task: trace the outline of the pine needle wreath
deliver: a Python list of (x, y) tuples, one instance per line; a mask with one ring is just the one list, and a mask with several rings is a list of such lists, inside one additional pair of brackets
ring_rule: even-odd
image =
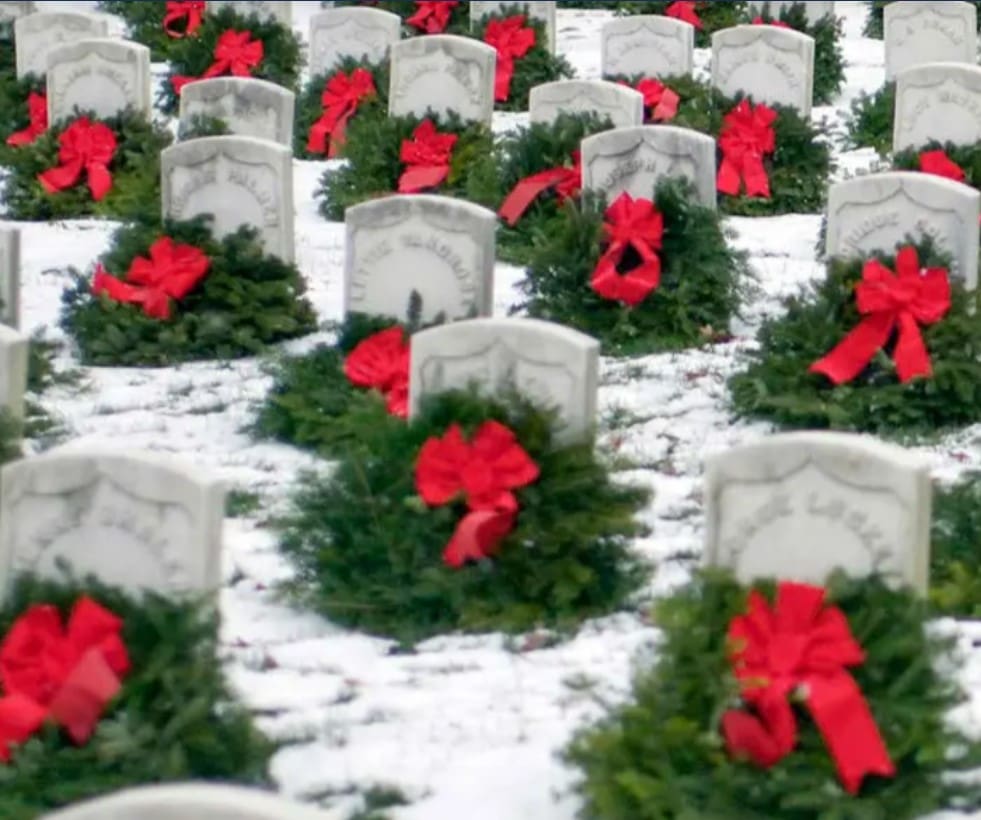
[[(718, 119), (715, 109), (716, 95), (710, 85), (691, 76), (678, 76), (650, 78), (656, 79), (680, 97), (677, 114), (670, 120), (660, 123), (647, 122), (647, 124), (665, 124), (694, 130), (714, 136), (713, 130)], [(643, 75), (624, 76), (619, 74), (603, 78), (609, 81), (625, 84), (636, 89), (639, 83), (648, 78)]]
[(964, 183), (976, 188), (981, 187), (981, 145), (976, 144), (968, 145), (956, 145), (952, 143), (943, 143), (934, 140), (921, 147), (904, 150), (893, 155), (893, 166), (897, 170), (921, 171), (920, 155), (925, 152), (942, 151), (956, 165), (964, 172)]
[(109, 273), (123, 280), (134, 258), (147, 256), (150, 247), (161, 235), (202, 250), (211, 261), (207, 275), (186, 297), (173, 303), (170, 320), (147, 317), (138, 305), (112, 301), (107, 295), (93, 296), (91, 278), (74, 270), (75, 285), (64, 293), (61, 326), (74, 340), (83, 364), (102, 366), (166, 366), (179, 362), (209, 359), (228, 359), (259, 354), (271, 345), (316, 331), (316, 314), (305, 296), (305, 282), (296, 267), (264, 252), (254, 229), (243, 228), (219, 241), (211, 237), (206, 216), (185, 222), (150, 220), (120, 228), (100, 261)]
[[(589, 443), (557, 448), (552, 439), (554, 416), (524, 400), (490, 401), (470, 391), (436, 396), (411, 424), (364, 426), (359, 441), (327, 475), (306, 475), (293, 498), (291, 512), (280, 524), (282, 550), (295, 561), (297, 576), (290, 589), (295, 599), (339, 624), (412, 643), (447, 632), (524, 631), (540, 627), (571, 631), (585, 620), (621, 609), (646, 577), (646, 569), (631, 552), (630, 540), (645, 530), (634, 518), (647, 501), (648, 491), (613, 483), (608, 466)], [(442, 554), (462, 511), (458, 503), (429, 510), (417, 496), (413, 472), (420, 448), (430, 437), (441, 436), (456, 422), (469, 434), (488, 419), (501, 422), (515, 432), (521, 446), (541, 469), (538, 481), (516, 492), (521, 507), (516, 525), (493, 560), (452, 570), (443, 563)]]
[[(637, 675), (627, 704), (612, 707), (598, 724), (580, 731), (564, 754), (566, 761), (580, 769), (581, 820), (669, 820), (722, 818), (800, 820), (831, 820), (835, 818), (887, 818), (914, 820), (942, 808), (976, 807), (981, 797), (978, 785), (946, 775), (977, 766), (979, 746), (946, 720), (949, 710), (966, 699), (958, 686), (937, 670), (950, 668), (954, 642), (928, 632), (928, 604), (907, 591), (892, 590), (876, 579), (855, 580), (837, 576), (830, 580), (828, 602), (843, 610), (851, 630), (868, 655), (864, 664), (849, 670), (870, 707), (898, 773), (894, 779), (870, 778), (856, 797), (840, 786), (831, 756), (812, 719), (798, 710), (799, 734), (794, 751), (768, 771), (728, 758), (718, 726), (719, 716), (730, 706), (737, 689), (727, 657), (726, 637), (730, 618), (745, 612), (748, 590), (722, 571), (699, 572), (694, 580), (658, 606), (655, 619), (663, 634), (654, 666)], [(753, 587), (771, 594), (772, 583)]]
[(569, 326), (601, 340), (604, 356), (625, 356), (683, 349), (727, 338), (730, 321), (736, 314), (751, 281), (748, 263), (744, 253), (733, 250), (718, 213), (697, 203), (690, 183), (673, 179), (660, 182), (652, 199), (664, 222), (660, 285), (635, 309), (599, 296), (590, 288), (590, 279), (600, 257), (604, 217), (602, 204), (586, 194), (580, 205), (566, 204), (561, 224), (537, 242), (520, 288), (526, 299), (517, 309), (525, 309), (530, 316)]
[(218, 617), (204, 605), (178, 602), (149, 593), (139, 600), (93, 582), (61, 584), (21, 578), (0, 613), (0, 634), (5, 634), (15, 619), (35, 603), (53, 604), (66, 614), (81, 595), (87, 594), (124, 620), (123, 637), (132, 665), (120, 695), (111, 703), (88, 744), (76, 748), (59, 730), (50, 727), (13, 751), (12, 762), (0, 767), (0, 815), (7, 820), (31, 820), (53, 809), (132, 786), (193, 780), (269, 786), (266, 770), (273, 748), (256, 730), (248, 713), (235, 702), (218, 660)]
[(158, 62), (166, 61), (173, 47), (182, 38), (173, 38), (163, 29), (167, 3), (162, 0), (101, 0), (96, 4), (99, 11), (118, 16), (124, 20), (127, 26), (127, 38), (151, 48), (151, 60)]
[[(46, 85), (43, 78), (32, 75), (18, 80), (12, 73), (7, 75), (0, 72), (0, 111), (4, 111), (5, 115), (0, 121), (0, 166), (9, 164), (9, 154), (20, 149), (7, 145), (7, 139), (13, 134), (28, 128), (30, 121), (28, 100), (31, 93), (44, 94)], [(0, 50), (4, 45), (0, 44)]]
[[(867, 4), (869, 8), (868, 14), (863, 29), (863, 36), (876, 39), (882, 39), (884, 35), (884, 9), (893, 0), (870, 0)], [(974, 4), (981, 13), (981, 2), (975, 0)], [(978, 22), (979, 30), (981, 32), (981, 14), (979, 14)]]
[(861, 93), (852, 103), (847, 123), (848, 139), (848, 148), (872, 147), (881, 155), (886, 155), (891, 151), (895, 116), (896, 92), (895, 83), (888, 83), (872, 94)]
[[(362, 0), (339, 0), (331, 4), (322, 3), (322, 6), (331, 5), (336, 7), (349, 6), (366, 6), (399, 15), (403, 20), (403, 26), (402, 37), (408, 37), (420, 36), (428, 33), (404, 22), (418, 12), (417, 3), (410, 0), (380, 0), (369, 2)], [(471, 35), (471, 22), (469, 2), (462, 1), (452, 8), (447, 28), (441, 33), (467, 36)]]

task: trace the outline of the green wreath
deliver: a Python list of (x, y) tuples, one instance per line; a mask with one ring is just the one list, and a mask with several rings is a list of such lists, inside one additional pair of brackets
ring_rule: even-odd
[[(396, 14), (403, 19), (402, 36), (407, 37), (421, 36), (427, 34), (405, 22), (417, 12), (416, 3), (408, 0), (380, 0), (376, 2), (362, 2), (358, 0), (339, 0), (333, 4), (321, 3), (324, 7), (331, 5), (336, 7), (349, 6), (366, 6)], [(452, 9), (447, 29), (439, 33), (467, 36), (471, 35), (471, 23), (469, 2), (460, 2)]]
[(126, 22), (128, 39), (148, 46), (151, 50), (152, 61), (163, 62), (167, 60), (175, 44), (181, 39), (170, 36), (164, 29), (164, 22), (167, 4), (162, 0), (101, 0), (96, 5), (100, 11), (118, 16)]
[(91, 278), (74, 270), (75, 285), (64, 293), (61, 326), (74, 340), (83, 364), (102, 366), (164, 366), (191, 360), (228, 359), (258, 354), (272, 344), (312, 333), (317, 327), (315, 311), (304, 295), (306, 287), (298, 268), (264, 252), (254, 229), (243, 228), (219, 241), (211, 237), (206, 216), (185, 222), (150, 220), (120, 228), (100, 262), (111, 275), (123, 280), (134, 259), (149, 256), (149, 248), (163, 235), (177, 243), (201, 249), (209, 260), (208, 272), (186, 297), (172, 302), (170, 319), (150, 318), (139, 305), (113, 301), (107, 294), (93, 296)]
[(219, 657), (217, 614), (202, 605), (178, 602), (150, 593), (137, 600), (100, 584), (58, 584), (21, 577), (10, 599), (0, 610), (0, 634), (6, 634), (13, 622), (35, 603), (56, 605), (65, 617), (80, 596), (89, 595), (124, 621), (123, 636), (132, 669), (122, 682), (122, 692), (110, 704), (91, 739), (83, 746), (74, 746), (55, 726), (48, 727), (12, 752), (12, 762), (0, 766), (0, 815), (7, 820), (31, 820), (56, 808), (131, 786), (192, 780), (268, 785), (267, 767), (273, 748), (256, 730), (248, 713), (236, 703), (223, 674)]
[[(13, 74), (0, 73), (0, 111), (4, 111), (6, 115), (0, 121), (0, 165), (10, 164), (10, 153), (20, 149), (7, 145), (7, 139), (13, 134), (26, 129), (31, 125), (28, 102), (31, 93), (44, 94), (47, 87), (44, 79), (31, 75), (18, 80)], [(0, 50), (4, 47), (0, 43)]]
[(934, 140), (921, 147), (906, 149), (893, 155), (893, 165), (896, 170), (904, 170), (921, 171), (920, 157), (923, 152), (943, 151), (949, 159), (963, 171), (965, 176), (963, 183), (978, 188), (981, 184), (981, 145), (956, 145), (952, 143), (943, 143)]
[[(729, 758), (719, 730), (719, 717), (733, 705), (738, 689), (727, 655), (727, 631), (731, 618), (746, 611), (747, 589), (725, 572), (703, 572), (658, 607), (655, 618), (662, 635), (653, 667), (637, 675), (627, 704), (610, 708), (598, 725), (580, 731), (565, 752), (566, 761), (582, 770), (578, 791), (586, 803), (578, 816), (584, 820), (707, 820), (717, 818), (779, 818), (783, 820), (831, 820), (835, 818), (883, 818), (913, 820), (945, 807), (976, 807), (981, 796), (977, 785), (946, 775), (974, 768), (979, 746), (946, 720), (949, 710), (965, 699), (957, 685), (937, 672), (941, 661), (950, 661), (954, 642), (927, 632), (930, 614), (926, 602), (907, 591), (892, 590), (876, 579), (852, 580), (836, 575), (829, 584), (828, 603), (841, 608), (855, 637), (868, 655), (863, 665), (848, 670), (869, 705), (898, 774), (894, 779), (868, 778), (856, 797), (842, 789), (830, 754), (810, 715), (798, 708), (798, 736), (794, 751), (769, 770)], [(771, 596), (772, 583), (755, 587)]]
[(895, 116), (896, 86), (894, 82), (889, 82), (872, 94), (862, 93), (852, 101), (847, 122), (848, 148), (872, 147), (881, 155), (886, 155), (891, 151)]
[[(878, 39), (882, 39), (884, 35), (884, 7), (890, 4), (891, 0), (870, 0), (867, 4), (870, 9), (863, 28), (863, 36)], [(974, 4), (981, 13), (981, 2), (974, 0)], [(979, 14), (978, 22), (979, 30), (981, 32), (981, 14)]]
[[(680, 97), (677, 114), (669, 121), (657, 123), (649, 119), (651, 112), (647, 111), (647, 124), (662, 124), (692, 129), (704, 133), (712, 134), (717, 120), (715, 109), (715, 93), (709, 84), (685, 75), (653, 78), (659, 81)], [(648, 78), (643, 75), (625, 76), (621, 74), (603, 77), (608, 81), (622, 83), (636, 89), (641, 82)]]

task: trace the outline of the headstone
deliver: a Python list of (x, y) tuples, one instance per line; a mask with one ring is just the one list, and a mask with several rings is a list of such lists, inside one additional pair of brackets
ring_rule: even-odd
[(253, 78), (231, 77), (217, 77), (192, 83), (185, 87), (180, 96), (180, 120), (182, 126), (189, 126), (194, 116), (215, 117), (224, 121), (232, 134), (268, 140), (292, 147), (295, 98), (294, 93), (275, 83)]
[(16, 329), (19, 325), (20, 246), (20, 233), (18, 229), (0, 229), (0, 323)]
[(346, 212), (345, 311), (398, 318), (405, 318), (413, 290), (421, 296), (423, 319), (430, 322), (442, 312), (448, 320), (490, 315), (492, 309), (495, 250), (496, 215), (492, 211), (464, 201), (432, 195), (395, 195), (349, 207)]
[(311, 76), (317, 76), (331, 70), (339, 61), (348, 58), (371, 64), (379, 64), (387, 59), (391, 45), (400, 40), (402, 21), (398, 15), (377, 9), (354, 7), (342, 7), (323, 11), (311, 16), (309, 56)]
[(531, 89), (529, 100), (530, 122), (535, 123), (551, 123), (562, 113), (593, 113), (600, 117), (609, 117), (616, 128), (642, 125), (644, 120), (644, 99), (641, 93), (631, 88), (617, 83), (599, 80), (564, 80), (538, 85)]
[(977, 60), (977, 11), (975, 3), (946, 0), (942, 2), (891, 2), (884, 8), (884, 28), (886, 81), (893, 80), (904, 69), (924, 63), (948, 61), (975, 64)]
[(525, 0), (524, 2), (512, 0), (503, 2), (486, 2), (474, 0), (470, 4), (471, 23), (474, 27), (483, 19), (516, 6), (520, 8), (530, 17), (541, 21), (545, 28), (548, 40), (548, 47), (553, 54), (556, 48), (556, 2), (548, 2), (540, 0)]
[(414, 334), (411, 343), (410, 415), (418, 413), (424, 396), (456, 389), (466, 389), (472, 385), (494, 392), (516, 389), (520, 394), (558, 411), (559, 423), (556, 440), (566, 443), (590, 440), (596, 419), (600, 345), (598, 341), (573, 329), (541, 320), (521, 318), (486, 318), (445, 324)]
[(131, 591), (148, 590), (172, 594), (213, 591), (220, 585), (224, 489), (221, 482), (202, 476), (202, 470), (159, 455), (110, 453), (94, 448), (64, 447), (7, 465), (0, 472), (0, 596), (6, 594), (14, 577), (26, 572), (53, 579), (60, 576), (59, 564), (66, 563), (76, 577), (95, 576), (101, 581)]
[(960, 145), (973, 145), (981, 140), (981, 68), (974, 65), (951, 63), (927, 63), (901, 71), (897, 76), (893, 145), (895, 151), (924, 146), (932, 140)]
[(765, 12), (769, 14), (771, 18), (779, 20), (784, 11), (798, 4), (804, 6), (807, 16), (808, 23), (813, 26), (829, 15), (833, 16), (835, 12), (835, 2), (818, 2), (814, 0), (807, 0), (807, 2), (796, 2), (792, 0), (781, 2), (777, 0), (749, 0), (748, 11), (751, 17), (755, 17)]
[(596, 134), (582, 141), (583, 188), (603, 194), (609, 203), (625, 191), (635, 198), (651, 199), (658, 181), (668, 177), (682, 177), (693, 182), (699, 203), (709, 207), (716, 208), (716, 144), (714, 139), (693, 130), (665, 125), (653, 125), (617, 129)]
[(14, 419), (22, 419), (24, 415), (24, 399), (27, 388), (29, 347), (29, 339), (17, 331), (5, 325), (0, 325), (0, 408), (5, 409)]
[(107, 15), (83, 12), (42, 12), (16, 18), (14, 23), (17, 78), (22, 78), (30, 74), (42, 76), (46, 73), (48, 55), (53, 48), (68, 42), (92, 38), (104, 38), (109, 36), (109, 21)]
[(274, 0), (270, 2), (245, 2), (230, 0), (209, 0), (206, 7), (212, 12), (217, 12), (224, 8), (232, 8), (237, 13), (245, 17), (256, 16), (260, 18), (279, 22), (288, 28), (292, 27), (292, 16), (291, 3), (283, 0)]
[(610, 77), (614, 76), (664, 78), (675, 76), (690, 76), (694, 68), (694, 27), (687, 23), (662, 15), (634, 15), (614, 19), (604, 25), (601, 32), (601, 63), (603, 76)]
[(489, 126), (493, 115), (496, 50), (488, 45), (468, 38), (451, 35), (431, 35), (406, 39), (391, 45), (391, 68), (389, 102), (389, 112), (391, 116), (424, 115), (430, 110), (438, 114), (455, 113), (463, 120), (481, 122)]
[(857, 578), (877, 573), (893, 583), (910, 585), (922, 594), (927, 590), (928, 576), (931, 487), (928, 467), (905, 449), (862, 436), (830, 433), (800, 433), (774, 436), (709, 459), (706, 466), (707, 563), (731, 569), (742, 583), (750, 583), (761, 577), (823, 585), (831, 572), (838, 568)]
[(23, 16), (35, 13), (36, 5), (34, 2), (0, 2), (0, 24), (11, 21)]
[(777, 104), (795, 108), (804, 117), (809, 116), (812, 104), (814, 71), (814, 39), (797, 31), (774, 26), (758, 25), (741, 25), (715, 32), (712, 37), (712, 83), (724, 96), (733, 97), (741, 92), (751, 97), (755, 103)]
[(47, 62), (47, 93), (49, 122), (55, 123), (73, 115), (75, 109), (94, 112), (97, 117), (112, 117), (129, 108), (150, 117), (152, 110), (150, 60), (150, 49), (140, 44), (117, 39), (86, 39), (58, 46), (49, 52)]
[(164, 216), (186, 221), (200, 214), (214, 215), (213, 232), (219, 239), (234, 232), (243, 224), (257, 228), (266, 251), (292, 263), (294, 256), (294, 218), (292, 152), (289, 147), (256, 138), (237, 136), (218, 136), (190, 140), (166, 148), (161, 153), (162, 195)]
[(931, 237), (938, 249), (952, 255), (952, 273), (972, 291), (977, 287), (978, 273), (979, 217), (981, 213), (981, 192), (965, 184), (932, 175), (915, 172), (896, 171), (858, 177), (831, 186), (828, 197), (826, 252), (831, 257), (865, 256), (876, 251), (891, 254), (897, 246), (909, 237)]

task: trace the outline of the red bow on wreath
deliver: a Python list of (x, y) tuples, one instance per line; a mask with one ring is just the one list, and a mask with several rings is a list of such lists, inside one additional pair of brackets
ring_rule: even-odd
[(753, 19), (752, 24), (757, 25), (771, 25), (787, 29), (793, 28), (787, 23), (783, 21), (775, 19), (770, 21), (764, 20), (762, 16), (758, 16)]
[(324, 111), (320, 119), (315, 122), (310, 130), (307, 150), (314, 153), (326, 153), (329, 158), (335, 157), (345, 141), (346, 127), (351, 118), (365, 99), (375, 96), (377, 92), (371, 72), (363, 68), (356, 68), (349, 75), (342, 71), (338, 71), (326, 82), (321, 99)]
[(213, 54), (214, 62), (200, 77), (182, 76), (175, 76), (170, 79), (174, 91), (179, 95), (184, 86), (195, 81), (229, 74), (241, 77), (250, 77), (254, 69), (260, 64), (264, 56), (264, 46), (262, 40), (253, 40), (251, 32), (227, 30), (218, 39)]
[(38, 179), (45, 190), (51, 194), (70, 188), (76, 184), (83, 171), (87, 174), (88, 187), (94, 200), (101, 201), (112, 188), (112, 179), (108, 167), (115, 154), (117, 142), (113, 131), (104, 124), (90, 121), (87, 117), (79, 117), (59, 135), (59, 166), (39, 174)]
[(740, 195), (741, 186), (745, 184), (746, 196), (770, 197), (769, 181), (763, 162), (764, 156), (774, 153), (776, 146), (776, 138), (773, 125), (778, 115), (774, 110), (762, 104), (755, 106), (744, 98), (725, 118), (718, 143), (722, 154), (722, 160), (717, 179), (717, 187), (720, 192), (732, 196)]
[[(677, 114), (680, 98), (678, 94), (654, 78), (646, 78), (639, 81), (634, 88), (643, 95), (647, 122), (663, 122), (672, 120)], [(620, 80), (620, 84), (630, 87), (628, 83)]]
[(950, 158), (943, 149), (923, 152), (919, 155), (919, 171), (959, 182), (964, 182), (966, 178), (965, 171)]
[(101, 265), (97, 266), (92, 285), (92, 291), (95, 296), (105, 293), (112, 301), (142, 305), (144, 314), (152, 318), (165, 319), (170, 318), (171, 298), (181, 300), (206, 276), (210, 266), (210, 259), (200, 249), (189, 245), (176, 245), (170, 237), (161, 237), (149, 248), (149, 258), (138, 257), (133, 260), (123, 282), (107, 273)]
[(14, 147), (24, 146), (32, 143), (47, 131), (48, 127), (47, 98), (45, 94), (41, 94), (31, 91), (28, 100), (29, 126), (22, 130), (11, 134), (6, 141), (7, 145)]
[(921, 270), (916, 248), (908, 246), (901, 249), (896, 257), (896, 275), (878, 260), (869, 260), (864, 265), (862, 282), (855, 287), (858, 310), (865, 318), (831, 353), (810, 367), (810, 372), (823, 374), (838, 386), (857, 377), (893, 336), (894, 331), (898, 331), (893, 355), (900, 381), (905, 383), (919, 376), (929, 376), (932, 372), (929, 356), (918, 325), (938, 323), (951, 307), (951, 296), (948, 270), (941, 268)]
[(693, 25), (697, 29), (703, 29), (703, 24), (696, 10), (697, 6), (696, 2), (681, 0), (672, 3), (665, 9), (665, 15)]
[[(651, 200), (633, 198), (624, 191), (605, 212), (606, 220), (603, 227), (608, 246), (599, 261), (591, 279), (591, 288), (604, 299), (621, 301), (635, 308), (660, 285), (661, 263), (656, 251), (662, 247), (663, 219)], [(639, 257), (639, 264), (622, 274), (618, 269), (630, 249)]]
[(122, 620), (89, 598), (83, 596), (74, 606), (66, 630), (56, 606), (43, 605), (33, 606), (13, 624), (0, 646), (0, 681), (4, 690), (0, 702), (0, 761), (10, 761), (10, 745), (23, 743), (41, 728), (45, 720), (50, 719), (64, 728), (76, 743), (85, 743), (91, 736), (105, 707), (121, 688), (121, 679), (130, 669), (129, 657), (121, 638)]
[(415, 478), (417, 491), (425, 503), (432, 507), (446, 505), (462, 497), (470, 511), (459, 523), (454, 534), (444, 552), (444, 560), (450, 566), (459, 568), (469, 560), (482, 560), (493, 556), (504, 538), (513, 527), (519, 506), (513, 491), (537, 481), (540, 469), (519, 444), (513, 431), (498, 422), (488, 420), (478, 429), (471, 442), (466, 441), (459, 425), (453, 424), (442, 438), (432, 437), (422, 446), (416, 466)]
[(797, 740), (797, 724), (790, 701), (791, 695), (799, 696), (813, 718), (834, 761), (842, 783), (848, 792), (856, 795), (866, 774), (895, 777), (895, 769), (865, 698), (846, 668), (863, 665), (866, 655), (849, 630), (847, 619), (838, 607), (824, 606), (825, 589), (796, 583), (780, 583), (774, 608), (756, 591), (750, 593), (747, 613), (731, 619), (728, 636), (735, 675), (741, 685), (743, 699), (756, 712), (728, 711), (722, 716), (722, 729), (730, 755), (746, 756), (758, 765), (768, 769), (792, 752)]
[(524, 15), (517, 15), (504, 19), (492, 19), (488, 22), (483, 41), (497, 50), (495, 81), (495, 101), (505, 102), (509, 99), (511, 86), (515, 68), (515, 60), (524, 57), (534, 46), (536, 42), (535, 32), (533, 28), (525, 26), (526, 19)]
[(438, 133), (432, 120), (426, 119), (414, 130), (412, 139), (403, 141), (400, 154), (401, 161), (408, 166), (403, 172), (399, 180), (398, 189), (399, 193), (415, 193), (428, 188), (436, 188), (449, 176), (452, 151), (458, 139), (458, 135)]
[(401, 327), (393, 327), (377, 333), (360, 342), (347, 357), (344, 364), (344, 371), (349, 381), (359, 387), (377, 390), (385, 397), (387, 409), (390, 414), (402, 418), (408, 418), (410, 346)]
[(558, 203), (562, 204), (568, 199), (576, 197), (580, 194), (582, 182), (581, 153), (575, 150), (572, 155), (573, 167), (558, 167), (535, 174), (520, 180), (501, 205), (498, 215), (513, 227), (518, 222), (535, 199), (546, 190), (553, 189)]
[[(201, 26), (205, 9), (205, 0), (191, 0), (187, 2), (168, 0), (163, 21), (163, 28), (167, 35), (173, 38), (181, 38), (194, 35)], [(185, 21), (183, 33), (175, 24)]]
[(436, 34), (444, 32), (449, 24), (453, 9), (459, 4), (459, 0), (438, 0), (434, 2), (425, 0), (416, 0), (417, 12), (406, 19), (407, 24), (427, 34)]

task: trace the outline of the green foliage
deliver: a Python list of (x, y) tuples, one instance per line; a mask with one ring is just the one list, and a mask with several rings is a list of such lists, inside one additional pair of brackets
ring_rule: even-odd
[(868, 653), (865, 664), (849, 670), (867, 700), (897, 770), (896, 779), (868, 778), (857, 797), (841, 788), (829, 751), (807, 711), (798, 710), (799, 738), (794, 751), (768, 771), (728, 757), (717, 724), (722, 713), (731, 706), (737, 689), (726, 654), (726, 633), (731, 618), (746, 611), (747, 590), (726, 574), (705, 572), (660, 605), (655, 617), (663, 632), (655, 665), (637, 676), (629, 703), (612, 708), (599, 724), (579, 732), (566, 752), (566, 760), (581, 769), (582, 820), (882, 820), (914, 820), (966, 797), (973, 806), (981, 796), (976, 785), (948, 780), (945, 773), (977, 766), (978, 746), (945, 721), (948, 710), (965, 699), (956, 685), (937, 672), (940, 660), (950, 660), (953, 642), (927, 634), (928, 606), (910, 592), (891, 590), (877, 579), (853, 580), (838, 576), (829, 584), (829, 603), (841, 607), (857, 640)]
[(46, 221), (94, 216), (118, 219), (144, 218), (156, 215), (160, 207), (160, 152), (172, 142), (171, 134), (162, 125), (149, 122), (140, 114), (131, 110), (110, 118), (98, 118), (91, 114), (85, 115), (109, 126), (117, 138), (117, 147), (112, 162), (108, 165), (112, 178), (112, 189), (100, 203), (92, 199), (84, 170), (72, 188), (49, 195), (37, 179), (38, 174), (61, 165), (58, 160), (60, 133), (77, 117), (56, 124), (32, 144), (6, 152), (5, 159), (9, 172), (4, 181), (3, 199), (6, 205), (5, 217), (16, 220)]
[(664, 220), (663, 249), (658, 253), (662, 267), (660, 286), (635, 309), (600, 297), (590, 287), (591, 277), (601, 255), (602, 227), (604, 219), (602, 206), (586, 195), (580, 205), (566, 203), (561, 224), (536, 245), (521, 288), (527, 299), (523, 306), (531, 316), (563, 324), (598, 338), (602, 342), (604, 355), (619, 356), (679, 349), (713, 341), (728, 332), (730, 319), (736, 314), (750, 276), (745, 255), (732, 249), (717, 212), (698, 204), (690, 184), (682, 180), (663, 180), (652, 197)]
[(896, 88), (895, 83), (888, 83), (872, 94), (861, 93), (852, 103), (847, 125), (849, 148), (872, 147), (880, 154), (885, 155), (891, 151), (895, 113), (895, 100)]
[[(717, 129), (719, 120), (715, 109), (716, 103), (715, 96), (710, 86), (706, 83), (688, 76), (655, 77), (680, 97), (680, 101), (677, 115), (669, 122), (663, 124), (686, 128), (714, 135), (713, 127)], [(626, 76), (614, 75), (603, 78), (613, 82), (623, 82), (634, 88), (646, 77), (642, 75)]]
[(306, 285), (296, 267), (264, 252), (254, 230), (244, 227), (220, 241), (212, 239), (205, 216), (188, 222), (150, 220), (120, 228), (100, 261), (108, 272), (123, 280), (134, 258), (147, 255), (151, 244), (165, 234), (181, 244), (190, 244), (203, 250), (210, 260), (209, 273), (187, 297), (173, 304), (169, 321), (146, 316), (139, 305), (114, 302), (106, 295), (92, 296), (90, 279), (75, 271), (75, 285), (63, 294), (62, 328), (74, 338), (83, 364), (106, 366), (164, 366), (191, 360), (232, 358), (257, 354), (272, 344), (313, 332), (316, 328), (316, 314), (304, 295)]
[(129, 39), (147, 46), (151, 49), (151, 56), (154, 61), (166, 61), (174, 44), (179, 42), (179, 38), (174, 38), (167, 34), (163, 26), (166, 8), (166, 3), (159, 0), (101, 0), (97, 5), (98, 10), (124, 18), (127, 25)]
[[(869, 8), (869, 13), (864, 24), (863, 33), (864, 36), (876, 39), (882, 39), (884, 32), (884, 7), (890, 4), (891, 0), (870, 0), (867, 4)], [(981, 13), (981, 3), (975, 0), (974, 4)], [(978, 23), (980, 31), (981, 29), (981, 14), (979, 14)]]
[[(291, 514), (282, 523), (282, 550), (294, 560), (298, 575), (291, 591), (302, 604), (343, 625), (410, 642), (453, 631), (523, 631), (542, 626), (563, 630), (622, 607), (647, 574), (631, 551), (630, 540), (644, 531), (633, 516), (647, 501), (648, 491), (613, 484), (606, 465), (595, 454), (592, 442), (557, 448), (552, 439), (554, 416), (516, 398), (500, 403), (462, 392), (435, 397), (412, 424), (364, 425), (359, 441), (328, 475), (308, 475), (293, 498)], [(520, 509), (516, 525), (494, 560), (456, 570), (443, 564), (442, 553), (466, 509), (461, 503), (429, 510), (415, 494), (414, 467), (420, 448), (431, 436), (442, 436), (452, 423), (459, 423), (468, 434), (491, 418), (509, 426), (542, 472), (537, 482), (517, 492)]]
[(174, 601), (150, 593), (140, 601), (96, 583), (50, 583), (22, 577), (0, 612), (0, 634), (6, 634), (15, 619), (36, 603), (53, 604), (66, 615), (80, 595), (87, 594), (125, 620), (123, 634), (133, 669), (124, 679), (122, 693), (111, 703), (88, 744), (76, 748), (56, 727), (49, 727), (14, 751), (12, 763), (0, 767), (0, 816), (7, 820), (31, 820), (53, 809), (131, 786), (193, 780), (267, 785), (266, 767), (273, 748), (255, 729), (247, 712), (235, 703), (218, 661), (218, 616), (207, 606)]
[(976, 144), (966, 145), (956, 145), (952, 143), (942, 143), (935, 140), (923, 146), (913, 149), (907, 149), (893, 155), (893, 164), (896, 170), (907, 170), (920, 171), (919, 155), (925, 151), (943, 150), (949, 158), (965, 172), (965, 183), (974, 187), (981, 187), (981, 145)]
[(179, 141), (209, 137), (229, 135), (233, 133), (227, 122), (220, 117), (203, 114), (194, 114), (187, 120), (180, 123), (178, 135)]
[[(367, 6), (399, 15), (404, 21), (416, 13), (416, 3), (409, 0), (380, 0), (368, 3), (357, 0), (339, 0), (332, 5), (336, 7), (347, 6)], [(471, 30), (469, 2), (464, 1), (457, 4), (452, 10), (448, 27), (443, 33), (470, 36)], [(402, 33), (405, 38), (427, 34), (410, 25), (403, 25)]]
[[(698, 48), (711, 48), (711, 35), (718, 30), (741, 24), (744, 20), (744, 15), (747, 5), (743, 0), (722, 1), (716, 0), (708, 0), (704, 2), (697, 2), (696, 9), (703, 27), (697, 30), (695, 43)], [(652, 0), (648, 2), (612, 2), (606, 6), (615, 9), (618, 15), (646, 14), (664, 14), (672, 0)], [(591, 4), (596, 8), (600, 4)]]
[(14, 417), (7, 408), (0, 408), (0, 466), (19, 459), (23, 456), (21, 443), (25, 430), (24, 422)]
[[(12, 134), (27, 128), (30, 123), (28, 104), (28, 98), (31, 92), (41, 93), (45, 92), (45, 81), (34, 74), (18, 80), (13, 73), (7, 74), (0, 72), (0, 110), (6, 114), (0, 121), (0, 165), (8, 165), (8, 154), (21, 149), (5, 145), (7, 138)], [(0, 53), (5, 46), (0, 39)]]
[(15, 47), (14, 38), (13, 19), (0, 21), (0, 81), (14, 77), (16, 72)]
[(981, 616), (981, 569), (978, 558), (981, 550), (981, 475), (973, 473), (963, 477), (954, 486), (935, 489), (931, 528), (930, 600), (940, 614), (975, 619)]

